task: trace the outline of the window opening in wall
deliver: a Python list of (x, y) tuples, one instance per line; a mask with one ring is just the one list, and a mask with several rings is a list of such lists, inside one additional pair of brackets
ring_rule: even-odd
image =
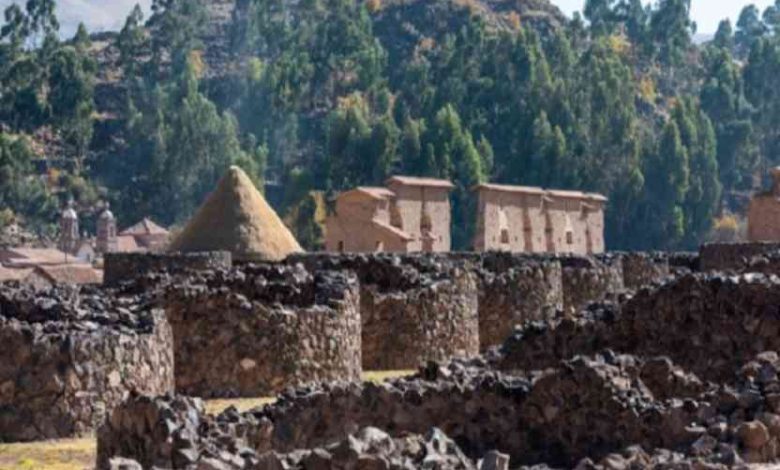
[(338, 244), (338, 251), (343, 253), (344, 251), (344, 241), (339, 241)]

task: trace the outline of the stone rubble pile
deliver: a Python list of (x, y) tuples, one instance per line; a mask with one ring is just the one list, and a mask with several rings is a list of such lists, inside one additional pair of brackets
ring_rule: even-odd
[(84, 435), (93, 430), (113, 407), (125, 399), (132, 390), (156, 395), (173, 391), (173, 355), (171, 330), (163, 312), (133, 297), (117, 298), (91, 287), (75, 288), (58, 287), (47, 291), (36, 291), (30, 288), (6, 287), (0, 291), (0, 416), (0, 441), (26, 441)]

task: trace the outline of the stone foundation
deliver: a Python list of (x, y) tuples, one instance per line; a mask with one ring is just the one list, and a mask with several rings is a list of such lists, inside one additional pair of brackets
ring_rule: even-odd
[(622, 292), (624, 288), (622, 257), (618, 255), (602, 255), (593, 257), (568, 256), (560, 258), (562, 266), (562, 285), (565, 315), (575, 315), (591, 303), (603, 300), (609, 296)]
[(386, 370), (413, 369), (426, 360), (442, 360), (455, 356), (471, 356), (479, 353), (478, 289), (473, 263), (468, 258), (444, 254), (412, 255), (377, 254), (373, 255), (314, 255), (295, 255), (286, 261), (290, 264), (300, 263), (313, 271), (324, 269), (342, 269), (354, 271), (360, 279), (361, 292), (362, 344), (363, 368), (367, 370)]
[(228, 271), (210, 271), (173, 279), (164, 294), (163, 302), (173, 330), (176, 365), (176, 389), (181, 393), (204, 397), (247, 397), (268, 396), (290, 386), (299, 386), (312, 381), (349, 380), (359, 379), (361, 372), (359, 289), (355, 275), (340, 272), (322, 271), (312, 274), (300, 268), (268, 265), (250, 265)]
[(562, 275), (560, 261), (552, 257), (514, 255), (506, 253), (489, 253), (481, 257), (479, 273), (479, 325), (480, 347), (483, 351), (492, 346), (499, 345), (510, 336), (516, 325), (529, 321), (553, 319), (563, 307)]
[(115, 286), (147, 274), (163, 272), (170, 274), (176, 274), (191, 270), (230, 269), (232, 265), (232, 258), (230, 252), (203, 252), (197, 253), (161, 254), (145, 253), (107, 253), (104, 258), (104, 284), (108, 286)]
[(0, 419), (0, 441), (30, 441), (86, 435), (98, 426), (113, 407), (125, 399), (131, 390), (152, 394), (162, 394), (173, 390), (173, 356), (171, 331), (162, 311), (150, 309), (129, 299), (116, 299), (92, 288), (39, 291), (5, 288), (0, 293)]

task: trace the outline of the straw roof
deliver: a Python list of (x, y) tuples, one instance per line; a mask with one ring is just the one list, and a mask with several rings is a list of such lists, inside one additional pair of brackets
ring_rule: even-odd
[(232, 167), (219, 182), (217, 187), (208, 197), (179, 235), (174, 239), (169, 248), (170, 252), (230, 251), (236, 260), (281, 260), (290, 254), (303, 251), (299, 244), (246, 174), (237, 167)]

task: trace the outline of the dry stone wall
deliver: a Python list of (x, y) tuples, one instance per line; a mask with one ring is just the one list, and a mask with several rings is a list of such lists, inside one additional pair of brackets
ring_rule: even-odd
[(591, 303), (603, 300), (609, 296), (622, 292), (624, 288), (623, 258), (618, 255), (603, 255), (591, 257), (571, 256), (561, 257), (562, 271), (562, 286), (564, 302), (564, 312), (568, 315), (574, 315)]
[(176, 364), (176, 387), (179, 392), (203, 397), (266, 396), (289, 386), (298, 386), (311, 381), (354, 380), (360, 378), (361, 370), (359, 287), (353, 273), (322, 271), (312, 274), (302, 268), (270, 265), (250, 265), (239, 269), (208, 271), (171, 280), (163, 295), (163, 303), (173, 330)]
[(493, 346), (499, 345), (509, 336), (517, 325), (530, 321), (553, 319), (563, 307), (562, 271), (560, 261), (554, 257), (514, 255), (507, 253), (487, 253), (478, 258), (479, 290), (479, 325), (480, 347), (483, 351)]
[(360, 312), (362, 323), (362, 354), (363, 368), (367, 370), (384, 370), (413, 369), (426, 360), (442, 360), (455, 356), (471, 356), (479, 353), (478, 287), (476, 274), (472, 263), (469, 259), (447, 254), (405, 255), (380, 254), (370, 255), (345, 255), (339, 256), (317, 254), (293, 256), (286, 261), (290, 264), (301, 264), (315, 272), (322, 269), (343, 269), (355, 272), (360, 280), (361, 291)]
[(171, 330), (162, 311), (153, 309), (131, 298), (117, 299), (93, 288), (73, 289), (59, 288), (47, 291), (5, 288), (0, 293), (0, 370), (0, 441), (25, 441), (60, 438), (87, 434), (102, 422), (107, 413), (133, 390), (151, 394), (162, 394), (173, 390), (173, 355)]
[(528, 370), (554, 366), (559, 360), (579, 354), (592, 354), (607, 347), (621, 353), (647, 356), (668, 355), (675, 363), (707, 380), (721, 381), (730, 377), (735, 369), (762, 351), (780, 351), (780, 279), (757, 274), (728, 277), (716, 275), (697, 274), (684, 276), (654, 289), (643, 289), (622, 305), (612, 304), (593, 305), (578, 318), (523, 325), (504, 345), (499, 367), (505, 370)]
[(703, 245), (700, 250), (701, 271), (715, 271), (742, 270), (749, 264), (752, 258), (770, 252), (780, 250), (780, 243), (759, 242), (739, 243), (710, 243)]
[[(331, 448), (368, 426), (380, 428), (393, 437), (428, 433), (434, 423), (471, 459), (508, 454), (510, 467), (543, 463), (570, 468), (583, 458), (599, 459), (633, 444), (653, 448), (686, 449), (701, 435), (688, 429), (713, 410), (709, 404), (684, 404), (681, 400), (666, 402), (656, 399), (638, 376), (643, 364), (639, 358), (609, 355), (567, 360), (558, 367), (535, 378), (512, 377), (484, 369), (479, 363), (430, 364), (415, 378), (380, 385), (338, 384), (296, 390), (282, 395), (276, 404), (242, 414), (232, 409), (215, 418), (205, 417), (196, 405), (184, 398), (165, 397), (153, 399), (138, 396), (115, 411), (99, 433), (99, 469), (113, 457), (133, 458), (145, 466), (196, 465), (206, 459), (222, 460), (228, 468), (257, 468), (257, 464), (280, 460), (277, 454), (288, 454), (298, 449)], [(325, 458), (320, 468), (342, 468)]]
[(650, 284), (661, 282), (671, 274), (670, 264), (668, 255), (663, 253), (626, 253), (621, 255), (622, 260), (623, 278), (623, 284), (626, 289), (634, 290)]
[(155, 253), (107, 253), (104, 258), (104, 284), (108, 286), (115, 286), (149, 274), (163, 272), (171, 274), (178, 274), (186, 271), (195, 270), (229, 269), (232, 265), (232, 257), (230, 252), (219, 251), (217, 252), (185, 253), (159, 254)]

